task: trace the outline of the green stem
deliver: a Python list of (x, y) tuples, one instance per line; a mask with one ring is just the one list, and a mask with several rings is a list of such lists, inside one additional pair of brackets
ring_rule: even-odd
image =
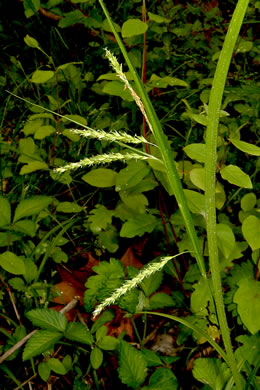
[(190, 238), (193, 245), (197, 262), (202, 275), (208, 283), (204, 261), (199, 244), (198, 238), (194, 227), (192, 219), (183, 190), (182, 186), (167, 138), (164, 134), (159, 120), (152, 105), (152, 104), (136, 70), (132, 64), (121, 39), (115, 29), (109, 14), (104, 4), (103, 0), (98, 0), (101, 6), (111, 28), (114, 34), (118, 44), (127, 64), (133, 78), (135, 82), (135, 86), (138, 94), (145, 108), (146, 113), (152, 127), (157, 146), (158, 146), (161, 152), (163, 161), (167, 172), (167, 176), (172, 190), (174, 194), (183, 217)]
[(233, 52), (248, 5), (249, 0), (239, 0), (233, 14), (218, 62), (216, 70), (210, 95), (208, 111), (208, 123), (206, 139), (206, 154), (205, 173), (206, 187), (205, 191), (207, 222), (207, 231), (209, 254), (209, 260), (212, 277), (213, 290), (217, 313), (224, 344), (237, 389), (242, 389), (241, 381), (237, 367), (236, 361), (233, 353), (225, 311), (223, 299), (218, 252), (216, 230), (216, 214), (215, 193), (217, 150), (217, 142), (219, 119), (219, 115), (227, 76)]

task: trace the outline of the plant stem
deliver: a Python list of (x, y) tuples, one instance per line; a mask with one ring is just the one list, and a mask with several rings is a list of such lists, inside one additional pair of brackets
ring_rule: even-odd
[(206, 140), (206, 153), (205, 174), (206, 186), (205, 190), (207, 223), (207, 231), (209, 254), (209, 260), (213, 286), (213, 290), (220, 327), (229, 363), (238, 390), (242, 390), (242, 386), (235, 358), (232, 349), (231, 341), (224, 306), (218, 252), (216, 230), (216, 214), (215, 193), (217, 150), (217, 142), (219, 117), (226, 79), (232, 56), (237, 39), (248, 5), (249, 0), (239, 0), (233, 14), (218, 62), (216, 70), (210, 95), (208, 111), (208, 122)]
[(208, 283), (204, 261), (199, 244), (198, 238), (194, 227), (192, 219), (183, 190), (181, 183), (167, 138), (163, 132), (160, 122), (144, 87), (136, 70), (132, 64), (121, 39), (119, 35), (116, 31), (110, 16), (104, 4), (103, 0), (99, 0), (100, 4), (117, 41), (119, 47), (124, 57), (135, 83), (138, 94), (144, 106), (148, 118), (152, 128), (156, 143), (161, 152), (163, 161), (165, 166), (170, 186), (174, 194), (183, 217), (190, 238), (194, 249), (195, 255), (200, 271), (202, 275)]

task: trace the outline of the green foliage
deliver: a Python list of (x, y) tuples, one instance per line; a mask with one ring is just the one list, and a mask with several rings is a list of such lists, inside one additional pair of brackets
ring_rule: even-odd
[[(212, 106), (209, 98), (216, 66), (233, 9), (234, 1), (219, 5), (202, 2), (150, 2), (126, 1), (109, 8), (115, 29), (127, 47), (126, 63), (135, 66), (124, 72), (118, 44), (112, 38), (113, 28), (95, 1), (26, 1), (11, 14), (5, 0), (1, 4), (0, 30), (2, 51), (1, 95), (0, 180), (1, 189), (0, 204), (0, 275), (4, 287), (0, 294), (2, 326), (1, 353), (5, 353), (35, 327), (40, 328), (25, 345), (22, 364), (18, 349), (3, 365), (3, 387), (10, 388), (28, 380), (27, 375), (36, 373), (29, 363), (32, 357), (40, 378), (45, 382), (66, 376), (66, 383), (74, 383), (74, 388), (105, 388), (104, 382), (116, 388), (120, 376), (124, 387), (156, 390), (186, 388), (184, 371), (194, 351), (209, 342), (225, 360), (194, 357), (193, 377), (210, 388), (231, 388), (234, 382), (229, 367), (230, 359), (220, 347), (223, 339), (222, 324), (220, 329), (208, 283), (211, 289), (212, 257), (210, 234), (206, 228), (209, 218), (207, 205), (209, 183), (216, 201), (213, 206), (216, 217), (214, 234), (220, 264), (218, 273), (222, 278), (224, 297), (235, 358), (244, 378), (240, 381), (245, 388), (257, 388), (259, 312), (259, 201), (258, 197), (259, 153), (258, 119), (259, 88), (255, 79), (260, 59), (256, 30), (259, 2), (250, 3), (241, 36), (236, 43), (228, 76), (221, 106), (216, 111), (219, 116), (219, 124), (214, 146), (216, 153), (213, 163), (216, 174), (208, 176), (209, 148), (206, 130), (212, 123)], [(85, 281), (84, 306), (78, 306), (80, 320), (86, 321), (90, 329), (77, 321), (69, 322), (63, 314), (47, 308), (53, 298), (53, 284), (59, 283), (63, 267), (78, 271), (89, 252), (100, 258), (99, 265), (93, 267), (86, 263), (87, 277)], [(165, 318), (180, 322), (174, 331), (182, 349), (178, 357), (159, 356), (146, 343), (158, 323), (156, 318), (138, 314), (142, 310), (163, 309), (161, 314), (174, 312), (178, 308), (180, 315)], [(120, 258), (128, 247), (144, 265), (159, 254), (165, 271), (156, 262), (153, 271), (145, 267), (138, 272), (133, 266), (123, 267)], [(124, 338), (131, 325), (121, 326), (130, 318), (134, 326), (133, 347)], [(135, 244), (146, 240), (150, 249), (138, 255)], [(105, 309), (97, 319), (86, 315), (96, 307)], [(170, 261), (175, 250), (191, 252)], [(14, 324), (15, 312), (26, 328)], [(173, 362), (174, 357), (181, 360), (182, 372)], [(104, 48), (113, 68), (113, 73), (104, 57)], [(118, 290), (121, 294), (113, 303), (110, 299)], [(5, 94), (5, 88), (24, 101)], [(120, 372), (106, 375), (114, 370), (118, 360)], [(117, 338), (112, 336), (117, 326), (121, 333)], [(165, 334), (169, 331), (167, 323), (163, 325)], [(143, 84), (139, 83), (138, 75), (142, 75)], [(142, 114), (146, 119), (146, 125), (142, 124)], [(63, 346), (56, 356), (56, 347)]]

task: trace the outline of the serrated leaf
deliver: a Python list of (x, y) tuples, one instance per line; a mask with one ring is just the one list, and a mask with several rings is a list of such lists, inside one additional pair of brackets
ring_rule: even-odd
[(205, 162), (206, 148), (206, 144), (203, 144), (200, 143), (196, 144), (191, 144), (184, 147), (183, 149), (188, 156), (189, 157), (194, 160), (204, 163)]
[(44, 196), (38, 195), (40, 196), (35, 196), (21, 201), (16, 208), (13, 221), (14, 222), (23, 218), (37, 214), (45, 208), (49, 206), (49, 205), (52, 201), (52, 197), (48, 196)]
[(243, 344), (243, 345), (237, 348), (235, 352), (235, 356), (238, 362), (239, 361), (243, 361), (247, 360), (250, 365), (254, 365), (257, 361), (259, 357), (260, 345), (260, 337), (259, 333), (254, 335), (241, 335), (237, 337), (236, 336), (236, 341)]
[(250, 215), (243, 221), (242, 226), (242, 231), (243, 235), (253, 251), (259, 248), (260, 248), (260, 219), (253, 215)]
[(43, 162), (39, 161), (32, 161), (22, 167), (20, 171), (20, 175), (28, 174), (34, 172), (38, 170), (48, 170), (49, 168), (47, 164)]
[(171, 370), (168, 368), (163, 367), (156, 369), (156, 370), (152, 375), (150, 378), (149, 383), (149, 387), (146, 389), (155, 390), (162, 390), (160, 389), (167, 390), (177, 390), (178, 388), (178, 382), (175, 376)]
[(67, 319), (62, 313), (46, 308), (43, 309), (35, 309), (30, 311), (26, 313), (26, 317), (33, 323), (33, 325), (44, 329), (64, 332), (66, 328), (67, 324)]
[(252, 334), (254, 334), (260, 330), (260, 282), (252, 279), (243, 279), (238, 282), (239, 287), (234, 296), (233, 302), (237, 304), (237, 310), (243, 323)]
[(40, 364), (39, 362), (38, 369), (38, 373), (42, 380), (45, 382), (47, 381), (50, 375), (50, 371), (51, 371), (49, 367), (47, 362), (41, 362)]
[(82, 207), (76, 203), (74, 202), (60, 202), (57, 207), (56, 210), (56, 211), (66, 213), (78, 213), (82, 211)]
[(57, 374), (61, 375), (65, 375), (66, 374), (66, 370), (64, 366), (60, 360), (56, 358), (50, 358), (47, 362), (48, 365), (51, 370)]
[(157, 309), (167, 307), (172, 307), (176, 305), (176, 304), (172, 297), (167, 294), (162, 292), (159, 292), (155, 294), (149, 299), (149, 303), (150, 309)]
[(64, 335), (67, 339), (81, 343), (89, 345), (93, 344), (94, 340), (93, 337), (90, 332), (84, 325), (80, 323), (75, 322), (73, 323), (69, 323), (64, 333)]
[(9, 202), (8, 199), (1, 196), (0, 199), (0, 211), (1, 215), (0, 222), (0, 228), (10, 224), (11, 220), (11, 207)]
[(148, 297), (158, 289), (162, 281), (163, 275), (161, 271), (153, 274), (147, 278), (146, 277), (140, 285), (146, 297)]
[(36, 70), (33, 74), (31, 80), (31, 82), (39, 84), (42, 83), (44, 83), (50, 80), (54, 77), (55, 74), (54, 71), (50, 71)]
[(25, 273), (25, 268), (24, 261), (23, 259), (12, 252), (8, 251), (4, 252), (5, 253), (0, 254), (0, 266), (6, 271), (12, 274), (16, 275), (20, 275)]
[(26, 287), (24, 282), (23, 279), (16, 277), (9, 279), (9, 285), (14, 289), (18, 291), (24, 291), (22, 292), (26, 291)]
[(217, 236), (217, 244), (222, 253), (226, 259), (229, 258), (234, 248), (235, 244), (235, 238), (234, 234), (232, 230), (228, 225), (220, 223), (221, 224), (217, 224), (216, 228), (218, 229), (216, 230)]
[(23, 361), (30, 359), (33, 357), (38, 355), (53, 347), (55, 343), (56, 343), (61, 339), (62, 335), (61, 333), (44, 330), (39, 330), (30, 338), (26, 345), (24, 349), (23, 356)]
[(148, 25), (140, 20), (138, 19), (128, 19), (127, 21), (123, 23), (122, 30), (122, 37), (125, 38), (143, 34), (147, 31), (148, 27)]
[(95, 187), (102, 188), (110, 187), (115, 185), (116, 182), (117, 172), (114, 171), (110, 169), (103, 168), (100, 168), (92, 170), (83, 176), (82, 175), (82, 180)]
[(247, 188), (251, 189), (253, 188), (251, 180), (249, 176), (245, 173), (238, 167), (233, 165), (229, 165), (224, 168), (220, 170), (221, 177), (225, 180), (232, 184), (243, 188)]
[(231, 377), (231, 372), (226, 363), (218, 359), (212, 358), (199, 358), (195, 359), (194, 366), (192, 373), (195, 379), (205, 384), (209, 385), (212, 389), (217, 390), (222, 390), (227, 381)]
[(137, 350), (127, 342), (121, 340), (120, 348), (119, 367), (118, 371), (119, 373), (119, 377), (123, 383), (132, 388), (137, 389), (144, 381), (146, 377), (147, 372), (146, 363), (144, 358), (140, 351)]
[(237, 148), (242, 151), (251, 155), (258, 156), (260, 156), (260, 147), (256, 145), (251, 144), (246, 142), (235, 139), (233, 139), (229, 138), (229, 141)]
[(141, 214), (143, 215), (138, 215), (134, 218), (130, 219), (126, 222), (123, 225), (120, 232), (120, 236), (123, 237), (131, 238), (137, 236), (143, 236), (146, 232), (150, 233), (154, 230), (157, 225), (157, 220), (153, 215), (147, 214)]
[(105, 231), (101, 231), (99, 234), (99, 241), (101, 245), (105, 248), (111, 253), (115, 253), (119, 247), (118, 242), (118, 234), (117, 230), (114, 226), (110, 225)]
[(101, 365), (103, 361), (103, 352), (97, 347), (95, 347), (95, 348), (91, 350), (90, 356), (90, 360), (91, 364), (94, 369), (98, 369)]
[(144, 357), (145, 360), (147, 364), (147, 367), (151, 367), (158, 366), (163, 364), (161, 360), (157, 354), (151, 350), (149, 349), (141, 349), (141, 352)]

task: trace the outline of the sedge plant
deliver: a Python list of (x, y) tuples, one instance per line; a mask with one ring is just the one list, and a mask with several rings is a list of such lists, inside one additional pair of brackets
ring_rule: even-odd
[[(212, 292), (225, 349), (226, 355), (222, 356), (226, 361), (231, 369), (234, 381), (237, 389), (242, 390), (242, 383), (237, 364), (232, 350), (232, 346), (224, 307), (218, 253), (217, 244), (216, 221), (215, 185), (216, 181), (217, 140), (220, 111), (224, 89), (233, 52), (248, 5), (248, 0), (239, 0), (237, 4), (231, 20), (219, 58), (210, 94), (208, 113), (208, 122), (206, 140), (206, 155), (205, 172), (206, 188), (205, 192), (207, 236), (209, 251), (209, 261), (213, 290)], [(159, 148), (161, 153), (163, 163), (166, 169), (168, 179), (185, 222), (186, 228), (193, 246), (195, 253), (197, 262), (202, 276), (208, 284), (210, 290), (205, 265), (200, 249), (198, 240), (184, 193), (181, 182), (179, 178), (167, 139), (163, 132), (161, 125), (146, 91), (129, 57), (121, 39), (114, 26), (103, 0), (98, 0), (103, 10), (130, 71), (134, 81), (136, 91), (131, 87), (123, 73), (122, 68), (111, 53), (107, 51), (107, 55), (114, 69), (119, 77), (130, 91), (134, 99), (141, 110), (148, 125), (153, 134), (156, 144)], [(176, 317), (168, 316), (174, 320), (179, 320)]]

